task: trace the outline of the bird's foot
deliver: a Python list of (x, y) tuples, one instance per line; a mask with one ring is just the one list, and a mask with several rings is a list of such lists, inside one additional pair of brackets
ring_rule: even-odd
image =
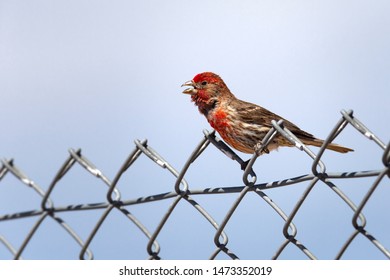
[(265, 153), (269, 154), (269, 150), (267, 148), (263, 147), (263, 144), (261, 140), (259, 143), (258, 143), (254, 146), (254, 150), (257, 156), (259, 156)]

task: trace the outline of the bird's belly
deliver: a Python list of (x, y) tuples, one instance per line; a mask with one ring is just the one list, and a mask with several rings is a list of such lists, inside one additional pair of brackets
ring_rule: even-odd
[[(227, 144), (241, 152), (250, 154), (254, 153), (256, 144), (259, 144), (270, 129), (269, 127), (243, 122), (234, 118), (231, 118), (226, 110), (217, 110), (209, 113), (206, 117), (211, 126), (219, 133), (222, 138)], [(273, 141), (266, 147), (270, 151), (275, 149), (279, 146)]]
[(210, 124), (220, 135), (225, 142), (232, 147), (237, 150), (244, 153), (253, 154), (254, 152), (255, 145), (260, 142), (265, 135), (268, 130), (261, 129), (261, 127), (253, 125), (253, 127), (245, 124), (226, 120), (222, 122), (218, 121), (210, 122)]

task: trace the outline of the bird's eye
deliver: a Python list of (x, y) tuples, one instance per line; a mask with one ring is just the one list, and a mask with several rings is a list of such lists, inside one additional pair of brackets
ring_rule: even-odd
[(207, 85), (207, 81), (204, 81), (200, 84), (204, 86)]

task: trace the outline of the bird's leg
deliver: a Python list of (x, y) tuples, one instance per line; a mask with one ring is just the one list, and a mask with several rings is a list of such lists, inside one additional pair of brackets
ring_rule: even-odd
[(267, 153), (268, 155), (269, 151), (267, 148), (263, 147), (263, 142), (261, 141), (259, 142), (254, 146), (254, 150), (258, 157), (259, 156), (263, 154), (263, 153)]
[[(254, 152), (255, 152), (257, 156), (259, 156), (265, 153), (267, 153), (268, 155), (269, 151), (268, 148), (264, 147), (263, 146), (263, 142), (261, 141), (254, 146)], [(246, 161), (241, 163), (241, 169), (244, 170), (245, 170), (250, 160), (250, 159)]]

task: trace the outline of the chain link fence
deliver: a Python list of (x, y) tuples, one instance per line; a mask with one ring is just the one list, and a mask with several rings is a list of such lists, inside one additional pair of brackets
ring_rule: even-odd
[[(215, 247), (210, 249), (210, 259), (214, 259), (223, 254), (230, 259), (239, 259), (240, 256), (230, 249), (226, 227), (246, 195), (251, 192), (257, 194), (283, 221), (284, 225), (281, 232), (274, 232), (283, 236), (283, 242), (276, 248), (272, 259), (278, 259), (288, 245), (294, 246), (305, 254), (308, 259), (318, 259), (311, 248), (298, 239), (298, 230), (294, 222), (296, 215), (305, 203), (309, 194), (319, 182), (326, 184), (337, 196), (340, 201), (352, 210), (353, 214), (350, 234), (336, 254), (335, 259), (341, 259), (344, 253), (359, 236), (366, 238), (374, 248), (390, 259), (390, 252), (386, 247), (390, 244), (390, 239), (378, 240), (373, 233), (367, 230), (367, 220), (363, 210), (375, 191), (380, 187), (389, 187), (390, 167), (390, 145), (386, 145), (349, 111), (341, 111), (341, 118), (330, 133), (321, 148), (315, 153), (306, 146), (285, 127), (282, 120), (272, 122), (273, 127), (260, 144), (265, 148), (278, 133), (286, 138), (312, 160), (312, 167), (309, 174), (273, 182), (257, 183), (257, 177), (253, 165), (258, 157), (254, 155), (249, 161), (243, 173), (243, 186), (196, 189), (190, 188), (185, 176), (191, 166), (208, 147), (210, 143), (230, 158), (238, 162), (239, 166), (243, 166), (244, 161), (222, 141), (215, 136), (215, 132), (204, 131), (204, 136), (181, 170), (177, 170), (151, 147), (146, 141), (135, 140), (135, 146), (112, 181), (78, 150), (70, 149), (68, 157), (46, 190), (42, 188), (33, 181), (10, 159), (4, 159), (0, 168), (0, 188), (7, 188), (3, 178), (14, 175), (20, 182), (33, 189), (40, 198), (40, 208), (27, 211), (0, 215), (0, 223), (26, 218), (35, 218), (33, 225), (19, 247), (12, 244), (7, 236), (0, 232), (0, 250), (8, 250), (15, 259), (22, 259), (24, 251), (44, 220), (51, 219), (73, 238), (80, 247), (78, 259), (94, 259), (90, 245), (104, 222), (114, 208), (120, 211), (147, 239), (145, 250), (151, 259), (161, 259), (159, 235), (179, 203), (187, 203), (196, 209), (196, 213), (208, 221), (215, 230), (213, 242)], [(342, 132), (348, 124), (377, 145), (383, 152), (382, 158), (378, 159), (379, 169), (368, 171), (340, 172), (327, 173), (322, 159), (326, 146)], [(123, 199), (117, 186), (122, 177), (140, 156), (145, 156), (161, 167), (170, 172), (176, 179), (171, 192), (130, 199)], [(101, 180), (107, 187), (106, 197), (100, 203), (86, 204), (74, 204), (63, 206), (56, 206), (51, 199), (51, 194), (58, 184), (75, 165), (80, 165), (89, 173)], [(147, 228), (141, 219), (137, 218), (130, 210), (132, 205), (151, 203), (167, 199), (172, 201), (154, 230)], [(194, 197), (201, 195), (207, 196), (216, 194), (239, 194), (221, 221), (217, 221)], [(62, 216), (63, 212), (78, 212), (81, 216), (84, 210), (94, 211), (101, 209), (102, 214), (84, 241)], [(280, 188), (300, 183), (306, 184), (304, 192), (295, 203), (291, 212), (287, 213), (267, 195), (267, 189)], [(363, 198), (357, 204), (341, 190), (334, 181), (338, 179), (350, 181), (354, 178), (373, 177), (373, 182), (367, 189)], [(261, 236), (261, 232), (255, 234)]]

